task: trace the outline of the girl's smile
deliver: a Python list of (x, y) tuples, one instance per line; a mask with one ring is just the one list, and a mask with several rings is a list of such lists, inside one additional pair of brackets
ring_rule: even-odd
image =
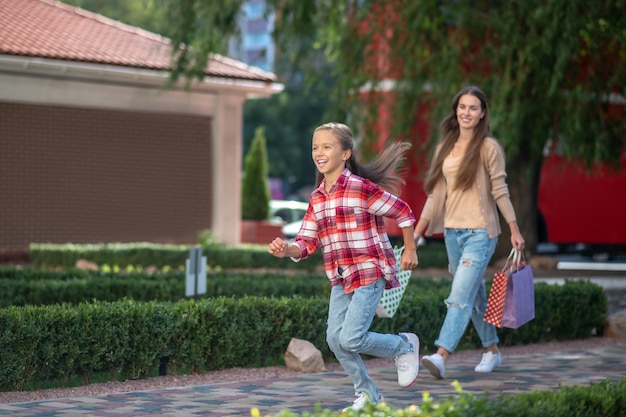
[(328, 182), (334, 182), (344, 170), (345, 166), (345, 162), (351, 157), (351, 151), (342, 149), (340, 142), (330, 130), (320, 130), (313, 135), (312, 144), (312, 158), (319, 172), (323, 174)]

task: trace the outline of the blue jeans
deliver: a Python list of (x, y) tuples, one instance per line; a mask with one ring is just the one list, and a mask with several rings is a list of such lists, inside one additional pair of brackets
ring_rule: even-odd
[(454, 229), (446, 228), (444, 234), (445, 243), (449, 262), (449, 270), (453, 277), (451, 291), (445, 302), (447, 306), (447, 313), (438, 338), (435, 342), (437, 346), (445, 349), (450, 353), (454, 352), (471, 319), (484, 348), (499, 342), (495, 327), (483, 321), (487, 301), (484, 280), (484, 275), (489, 262), (495, 250), (497, 238), (489, 238), (486, 229)]
[(376, 308), (384, 290), (385, 280), (382, 278), (371, 284), (357, 288), (353, 293), (345, 294), (341, 285), (333, 286), (331, 290), (327, 328), (327, 343), (339, 362), (352, 380), (355, 393), (363, 392), (369, 394), (373, 401), (377, 400), (379, 391), (366, 369), (360, 354), (392, 359), (411, 350), (411, 345), (403, 336), (397, 335), (368, 332), (374, 317)]

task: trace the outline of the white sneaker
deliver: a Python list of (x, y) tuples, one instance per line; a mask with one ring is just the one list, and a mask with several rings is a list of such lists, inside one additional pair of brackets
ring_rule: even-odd
[(375, 404), (382, 402), (384, 399), (383, 395), (379, 393), (377, 402), (372, 402), (370, 395), (366, 393), (361, 392), (354, 394), (358, 397), (354, 401), (352, 405), (342, 410), (344, 413), (351, 410), (356, 411), (363, 409), (368, 403)]
[(493, 354), (492, 352), (488, 351), (489, 352), (483, 353), (482, 358), (479, 364), (474, 368), (475, 372), (486, 373), (492, 372), (494, 368), (501, 366), (502, 361), (500, 352)]
[(408, 387), (416, 380), (419, 369), (419, 338), (414, 333), (401, 333), (412, 346), (412, 350), (404, 354), (397, 356), (394, 360), (398, 374), (398, 384), (403, 387)]
[(422, 357), (422, 362), (423, 366), (427, 368), (434, 377), (438, 379), (443, 379), (445, 375), (445, 363), (443, 358), (440, 354), (436, 353), (434, 354)]

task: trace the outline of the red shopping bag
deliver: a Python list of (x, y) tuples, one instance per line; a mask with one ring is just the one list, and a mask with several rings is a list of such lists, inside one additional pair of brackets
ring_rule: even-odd
[(491, 289), (490, 291), (484, 316), (484, 321), (494, 325), (497, 327), (502, 327), (502, 322), (507, 289), (508, 279), (512, 271), (513, 264), (515, 261), (515, 248), (510, 253), (505, 263), (504, 267), (495, 273)]
[(504, 268), (495, 273), (491, 289), (489, 295), (487, 305), (484, 316), (484, 321), (494, 325), (497, 327), (502, 327), (502, 323), (507, 287), (508, 275), (507, 277), (507, 272)]

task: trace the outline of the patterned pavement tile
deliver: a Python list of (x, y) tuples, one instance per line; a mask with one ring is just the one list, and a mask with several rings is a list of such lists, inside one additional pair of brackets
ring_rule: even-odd
[[(339, 410), (349, 404), (354, 399), (350, 379), (340, 371), (290, 377), (184, 387), (107, 395), (94, 397), (80, 397), (10, 404), (0, 404), (0, 416), (8, 415), (18, 417), (84, 417), (88, 416), (109, 417), (159, 416), (166, 417), (222, 416), (250, 416), (251, 407), (257, 407), (262, 415), (273, 414), (286, 410), (296, 413), (313, 412), (317, 409)], [(402, 388), (397, 385), (397, 374), (391, 362), (389, 367), (372, 369), (371, 374), (385, 397), (386, 402), (397, 408), (401, 408), (420, 403), (425, 392), (436, 398), (445, 398), (457, 395), (452, 385), (453, 381), (458, 381), (465, 392), (481, 395), (497, 396), (503, 394), (514, 394), (535, 390), (553, 390), (560, 386), (587, 385), (605, 380), (620, 380), (626, 378), (626, 344), (618, 344), (585, 351), (573, 350), (532, 355), (504, 357), (502, 366), (490, 374), (478, 374), (473, 371), (475, 363), (471, 361), (451, 359), (447, 364), (446, 379), (440, 380), (434, 379), (425, 369), (421, 369), (417, 380), (411, 387)]]

